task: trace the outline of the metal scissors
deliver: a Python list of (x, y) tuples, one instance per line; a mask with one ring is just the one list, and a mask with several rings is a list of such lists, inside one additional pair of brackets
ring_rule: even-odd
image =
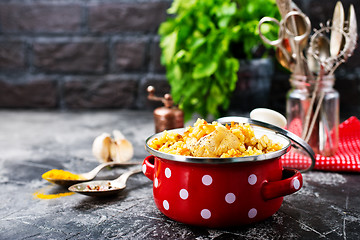
[[(297, 11), (289, 11), (285, 16), (280, 22), (276, 19), (271, 17), (263, 17), (260, 21), (258, 25), (259, 34), (261, 38), (264, 42), (268, 44), (276, 47), (280, 50), (282, 55), (281, 58), (285, 58), (286, 62), (287, 62), (291, 69), (294, 68), (294, 63), (298, 65), (303, 63), (302, 54), (301, 55), (302, 50), (306, 45), (306, 41), (310, 35), (311, 27), (310, 19), (306, 15), (301, 12)], [(265, 36), (261, 29), (262, 24), (267, 23), (275, 24), (279, 26), (278, 38), (274, 40), (271, 40)]]

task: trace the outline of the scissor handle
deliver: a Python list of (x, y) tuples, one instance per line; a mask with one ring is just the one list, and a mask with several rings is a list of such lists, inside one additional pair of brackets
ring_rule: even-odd
[[(292, 12), (288, 12), (282, 20), (280, 24), (282, 25), (285, 30), (286, 34), (293, 38), (295, 42), (299, 42), (306, 38), (310, 35), (311, 28), (311, 24), (310, 20), (304, 13), (297, 11), (290, 11)], [(291, 17), (293, 17), (294, 16), (300, 16), (302, 19), (305, 26), (305, 32), (299, 35), (298, 34), (296, 30), (293, 30), (292, 32), (291, 28), (290, 30), (287, 24)]]
[[(283, 29), (280, 22), (276, 19), (271, 17), (263, 17), (259, 22), (258, 26), (259, 34), (262, 40), (266, 43), (273, 46), (280, 46), (283, 40)], [(265, 36), (261, 31), (261, 25), (269, 22), (271, 22), (277, 24), (279, 27), (279, 31), (278, 38), (275, 40), (271, 40), (266, 37)]]

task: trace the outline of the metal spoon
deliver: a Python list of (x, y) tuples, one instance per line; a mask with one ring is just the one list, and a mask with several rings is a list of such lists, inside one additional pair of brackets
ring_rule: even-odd
[(102, 197), (114, 195), (118, 194), (123, 190), (126, 188), (126, 182), (129, 177), (134, 174), (142, 172), (141, 168), (136, 168), (136, 169), (128, 171), (124, 173), (119, 177), (116, 179), (111, 181), (107, 180), (92, 181), (90, 182), (76, 184), (69, 187), (68, 190), (74, 192), (94, 197)]
[(317, 61), (313, 55), (313, 50), (309, 47), (306, 54), (307, 63), (310, 71), (314, 74), (316, 74), (318, 73), (320, 69), (320, 65), (318, 61)]
[(330, 39), (330, 52), (332, 57), (334, 57), (338, 55), (341, 49), (343, 34), (341, 33), (341, 29), (342, 31), (344, 26), (345, 16), (344, 9), (342, 3), (338, 1), (335, 7), (333, 15), (332, 23), (332, 27)]
[(345, 59), (346, 59), (351, 56), (356, 46), (357, 39), (358, 35), (357, 30), (357, 23), (356, 16), (353, 4), (351, 4), (349, 9), (348, 18), (348, 22), (347, 31), (349, 34), (350, 38), (349, 43), (346, 49), (345, 50)]
[(104, 168), (108, 166), (131, 166), (138, 165), (141, 163), (136, 163), (126, 162), (122, 163), (112, 162), (107, 162), (99, 165), (89, 172), (85, 173), (77, 174), (78, 175), (82, 178), (78, 180), (61, 179), (45, 178), (43, 178), (52, 183), (66, 187), (68, 187), (74, 184), (78, 183), (85, 182), (93, 180), (98, 173)]
[[(308, 49), (310, 50), (308, 58), (309, 66), (311, 66), (311, 70), (316, 73), (319, 73), (321, 64), (326, 65), (327, 61), (330, 57), (330, 41), (327, 36), (323, 35), (318, 35), (313, 45), (311, 46), (315, 49)], [(323, 66), (327, 69), (329, 68), (325, 66)]]
[(321, 62), (325, 62), (330, 56), (330, 43), (329, 39), (325, 36), (324, 35), (320, 35), (317, 40), (317, 44), (319, 53), (319, 59)]

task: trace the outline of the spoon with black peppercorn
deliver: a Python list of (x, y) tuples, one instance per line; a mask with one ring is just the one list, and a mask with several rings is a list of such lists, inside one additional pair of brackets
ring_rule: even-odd
[(135, 168), (137, 169), (130, 170), (124, 173), (117, 178), (113, 180), (102, 180), (94, 181), (83, 183), (76, 184), (69, 187), (68, 189), (69, 191), (78, 193), (93, 197), (103, 197), (110, 196), (118, 194), (123, 190), (126, 188), (126, 183), (128, 179), (131, 175), (136, 174), (141, 172), (143, 171), (139, 168)]

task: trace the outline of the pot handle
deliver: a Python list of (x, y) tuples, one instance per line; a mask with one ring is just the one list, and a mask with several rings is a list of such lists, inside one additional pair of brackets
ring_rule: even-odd
[(302, 176), (300, 172), (294, 169), (283, 169), (282, 174), (283, 172), (283, 176), (282, 179), (283, 180), (270, 182), (266, 180), (262, 186), (262, 195), (265, 200), (269, 200), (291, 194), (300, 190), (303, 184), (303, 180)]
[(155, 156), (151, 155), (147, 157), (143, 160), (142, 170), (145, 176), (149, 178), (149, 179), (153, 181), (154, 179), (154, 164), (153, 164)]
[(277, 134), (280, 134), (291, 140), (297, 144), (292, 144), (293, 147), (302, 149), (308, 154), (311, 159), (311, 165), (307, 169), (301, 170), (299, 171), (303, 173), (311, 170), (314, 168), (316, 160), (314, 151), (313, 150), (310, 145), (298, 136), (295, 134), (282, 128), (276, 126), (265, 122), (259, 121), (253, 119), (242, 117), (233, 117), (229, 116), (231, 117), (225, 117), (217, 119), (218, 122), (224, 124), (233, 122), (246, 123), (247, 123), (255, 125), (272, 130), (273, 131)]

